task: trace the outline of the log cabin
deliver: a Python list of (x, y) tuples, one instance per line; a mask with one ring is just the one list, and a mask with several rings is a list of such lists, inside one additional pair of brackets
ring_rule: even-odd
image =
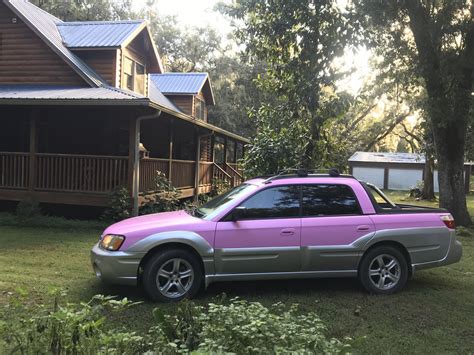
[(157, 171), (161, 171), (181, 193), (183, 198), (209, 192), (215, 179), (228, 181), (232, 186), (241, 183), (243, 179), (237, 163), (242, 157), (247, 139), (210, 124), (207, 119), (208, 107), (215, 104), (210, 79), (208, 73), (166, 73), (146, 21), (64, 22), (25, 0), (0, 0), (0, 200), (18, 201), (32, 199), (41, 203), (65, 204), (91, 206), (107, 206), (113, 190), (125, 186), (130, 192), (136, 214), (143, 194), (151, 189)]

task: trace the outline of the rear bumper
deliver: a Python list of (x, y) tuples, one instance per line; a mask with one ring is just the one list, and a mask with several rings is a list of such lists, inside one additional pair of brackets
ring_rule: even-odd
[(139, 264), (145, 253), (131, 253), (119, 251), (115, 252), (112, 252), (101, 249), (97, 243), (91, 251), (91, 260), (92, 266), (97, 278), (106, 283), (115, 284), (135, 286), (137, 285)]
[(431, 262), (421, 263), (412, 265), (412, 269), (413, 271), (447, 265), (459, 262), (462, 256), (462, 244), (456, 240), (455, 234), (453, 231), (451, 234), (451, 240), (448, 251), (446, 255), (443, 259)]

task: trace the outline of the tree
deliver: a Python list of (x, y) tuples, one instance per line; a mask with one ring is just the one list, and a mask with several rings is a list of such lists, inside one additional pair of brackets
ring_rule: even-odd
[(166, 71), (183, 72), (200, 71), (209, 72), (217, 105), (209, 107), (208, 119), (211, 123), (238, 134), (249, 137), (255, 135), (255, 123), (249, 119), (248, 109), (255, 107), (260, 97), (260, 92), (256, 87), (253, 80), (259, 73), (263, 72), (263, 64), (251, 65), (243, 57), (229, 48), (235, 40), (229, 37), (226, 46), (220, 34), (213, 27), (184, 27), (180, 26), (175, 16), (159, 16), (158, 9), (152, 0), (146, 6), (146, 16), (150, 23), (153, 36), (160, 52)]
[[(326, 110), (322, 108), (321, 101), (324, 90), (331, 89), (336, 81), (344, 74), (337, 66), (333, 65), (335, 58), (342, 56), (349, 45), (358, 43), (358, 20), (351, 18), (351, 8), (342, 8), (333, 1), (302, 0), (298, 1), (269, 0), (265, 1), (253, 0), (238, 0), (224, 10), (232, 18), (239, 20), (242, 25), (236, 32), (237, 38), (245, 45), (247, 54), (252, 61), (263, 61), (269, 66), (265, 74), (259, 77), (260, 87), (270, 93), (285, 105), (284, 115), (291, 118), (297, 127), (306, 127), (308, 138), (303, 157), (303, 163), (306, 167), (313, 168), (321, 164), (321, 149), (325, 147), (321, 137), (322, 128), (328, 117), (323, 116)], [(273, 118), (268, 122), (275, 122)], [(261, 107), (266, 107), (265, 102)], [(279, 114), (276, 110), (274, 114)]]
[(433, 134), (435, 150), (438, 160), (440, 195), (440, 206), (448, 209), (454, 216), (459, 225), (469, 225), (471, 220), (467, 210), (464, 186), (464, 159), (466, 144), (466, 133), (471, 119), (474, 59), (474, 6), (467, 0), (434, 1), (430, 0), (413, 0), (407, 1), (389, 0), (382, 2), (359, 0), (355, 2), (360, 11), (361, 17), (368, 20), (367, 33), (371, 35), (375, 44), (390, 43), (392, 49), (390, 54), (402, 61), (406, 61), (413, 70), (413, 74), (422, 79), (427, 95), (426, 111)]
[(176, 16), (159, 16), (159, 10), (153, 0), (147, 2), (145, 10), (146, 17), (150, 24), (152, 34), (158, 47), (167, 71), (176, 72), (188, 72), (208, 70), (213, 64), (214, 58), (226, 50), (222, 46), (222, 39), (219, 33), (215, 29), (210, 26), (198, 27), (185, 27), (179, 26)]
[(140, 12), (135, 12), (132, 8), (132, 0), (74, 0), (70, 1), (58, 0), (32, 0), (33, 3), (44, 10), (65, 21), (97, 21), (120, 20), (136, 19), (140, 16)]

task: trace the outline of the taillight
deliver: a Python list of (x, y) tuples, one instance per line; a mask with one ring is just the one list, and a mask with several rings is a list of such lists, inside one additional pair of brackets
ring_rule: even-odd
[(444, 215), (440, 217), (441, 219), (447, 227), (447, 228), (451, 229), (455, 229), (455, 223), (454, 219), (452, 215)]

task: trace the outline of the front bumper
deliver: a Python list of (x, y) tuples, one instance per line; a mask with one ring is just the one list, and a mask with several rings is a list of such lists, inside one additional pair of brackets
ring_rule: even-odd
[(145, 254), (145, 253), (117, 251), (113, 252), (104, 250), (99, 247), (99, 243), (97, 243), (91, 251), (91, 260), (92, 266), (97, 278), (106, 283), (115, 284), (137, 286), (139, 264)]

